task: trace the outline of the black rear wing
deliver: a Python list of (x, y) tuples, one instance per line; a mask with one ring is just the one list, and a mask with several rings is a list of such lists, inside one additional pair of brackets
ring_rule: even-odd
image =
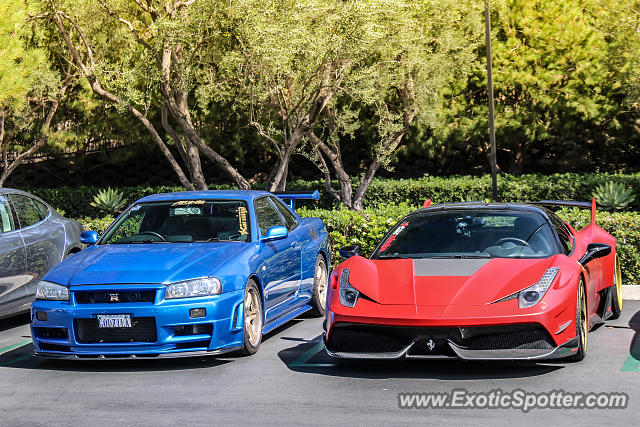
[(281, 199), (288, 200), (288, 204), (289, 204), (292, 210), (295, 210), (295, 200), (300, 199), (315, 200), (319, 200), (320, 194), (318, 190), (312, 192), (304, 191), (279, 192), (272, 193)]
[(596, 207), (596, 201), (595, 196), (591, 202), (571, 201), (549, 200), (545, 200), (537, 202), (530, 202), (527, 204), (538, 205), (556, 207), (574, 207), (582, 209), (591, 209), (591, 223), (595, 225)]

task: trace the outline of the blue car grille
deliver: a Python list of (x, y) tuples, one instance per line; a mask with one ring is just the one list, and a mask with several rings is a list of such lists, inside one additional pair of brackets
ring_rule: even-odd
[(81, 343), (115, 343), (144, 342), (151, 343), (157, 341), (157, 335), (155, 318), (151, 317), (141, 317), (135, 318), (131, 318), (132, 328), (99, 328), (97, 318), (83, 319), (76, 319), (76, 329), (77, 341)]
[(124, 303), (141, 302), (152, 303), (155, 301), (156, 291), (152, 290), (148, 291), (121, 291), (79, 291), (75, 292), (75, 300), (77, 304), (111, 303)]

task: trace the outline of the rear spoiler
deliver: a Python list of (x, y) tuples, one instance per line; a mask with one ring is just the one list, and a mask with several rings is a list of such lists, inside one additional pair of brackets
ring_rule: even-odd
[(550, 206), (561, 207), (574, 207), (582, 209), (591, 209), (591, 223), (595, 225), (596, 215), (596, 200), (594, 196), (591, 202), (569, 201), (547, 200), (537, 202), (533, 202), (527, 203), (534, 205)]
[(295, 200), (300, 199), (315, 200), (319, 200), (320, 194), (318, 190), (316, 190), (311, 193), (307, 191), (278, 192), (274, 192), (272, 193), (281, 199), (288, 200), (288, 203), (292, 210), (296, 209), (295, 208)]

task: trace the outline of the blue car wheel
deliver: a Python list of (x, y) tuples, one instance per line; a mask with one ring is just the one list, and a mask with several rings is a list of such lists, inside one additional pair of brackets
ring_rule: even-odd
[(247, 355), (251, 355), (256, 353), (260, 345), (262, 338), (262, 332), (263, 318), (261, 297), (255, 282), (250, 279), (247, 283), (244, 296), (244, 315), (243, 330), (244, 334), (243, 347), (240, 354)]
[(326, 302), (328, 281), (327, 268), (324, 258), (321, 254), (317, 257), (314, 275), (314, 280), (312, 300), (312, 316), (321, 317), (325, 315)]

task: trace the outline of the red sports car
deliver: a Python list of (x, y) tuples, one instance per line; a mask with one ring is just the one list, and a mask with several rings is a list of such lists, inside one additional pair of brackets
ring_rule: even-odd
[[(595, 224), (595, 203), (545, 201), (525, 204), (480, 202), (436, 205), (421, 209), (408, 215), (395, 225), (368, 259), (357, 255), (357, 247), (342, 248), (339, 254), (348, 259), (336, 267), (331, 276), (328, 290), (324, 340), (328, 354), (342, 358), (455, 358), (473, 360), (533, 360), (565, 357), (582, 361), (587, 351), (587, 332), (596, 324), (620, 315), (622, 307), (621, 274), (617, 256), (615, 238)], [(573, 206), (592, 209), (591, 224), (578, 232), (547, 208), (554, 205)]]

